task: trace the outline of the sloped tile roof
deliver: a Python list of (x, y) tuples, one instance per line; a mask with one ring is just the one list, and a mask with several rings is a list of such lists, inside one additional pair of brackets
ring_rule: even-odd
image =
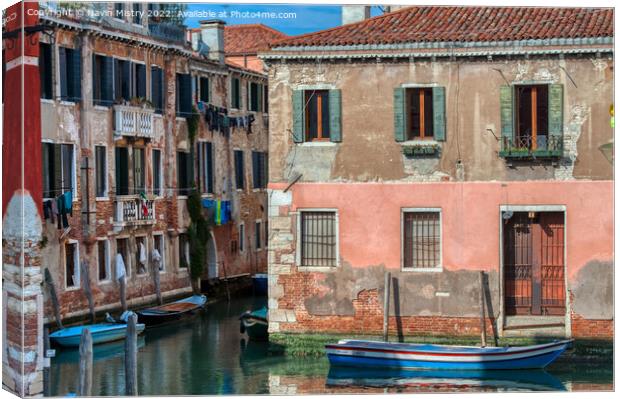
[(289, 37), (285, 34), (262, 24), (246, 24), (244, 25), (233, 25), (225, 27), (224, 32), (225, 53), (228, 55), (243, 54), (255, 54), (260, 51), (268, 50), (271, 42), (283, 39)]
[(321, 31), (280, 40), (272, 44), (272, 48), (284, 46), (339, 46), (369, 44), (389, 44), (419, 42), (436, 42), (449, 41), (472, 42), (506, 41), (532, 39), (603, 37), (613, 37), (613, 8), (576, 8), (496, 7), (414, 6), (358, 22)]

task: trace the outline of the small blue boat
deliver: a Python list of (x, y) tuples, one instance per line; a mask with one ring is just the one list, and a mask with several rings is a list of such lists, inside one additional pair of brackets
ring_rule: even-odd
[(246, 332), (251, 339), (258, 340), (268, 340), (268, 311), (267, 307), (262, 307), (262, 308), (251, 312), (247, 311), (240, 316), (240, 332), (242, 333)]
[(544, 368), (562, 354), (572, 342), (572, 340), (555, 341), (550, 343), (518, 347), (477, 347), (422, 344), (392, 343), (360, 340), (342, 340), (336, 344), (326, 345), (326, 352), (331, 365), (338, 366), (371, 367), (407, 369), (484, 370), (530, 369)]
[[(61, 346), (68, 347), (79, 347), (81, 336), (83, 329), (88, 329), (91, 333), (93, 344), (97, 344), (110, 342), (125, 339), (126, 334), (127, 324), (121, 323), (103, 323), (99, 324), (69, 327), (61, 329), (50, 334), (50, 339), (55, 343)], [(136, 324), (136, 330), (138, 334), (142, 333), (145, 327), (144, 324)]]

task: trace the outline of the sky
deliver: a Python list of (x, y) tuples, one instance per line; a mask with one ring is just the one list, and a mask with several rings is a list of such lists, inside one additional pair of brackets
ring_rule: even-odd
[[(188, 27), (198, 27), (198, 20), (211, 19), (222, 19), (229, 25), (262, 23), (289, 35), (297, 35), (335, 27), (341, 25), (341, 6), (327, 5), (301, 5), (297, 4), (285, 5), (276, 4), (270, 5), (248, 4), (220, 4), (206, 3), (204, 4), (188, 4), (187, 13), (188, 17), (185, 22)], [(381, 14), (379, 7), (372, 7), (371, 14), (372, 16)], [(261, 15), (257, 13), (266, 13)]]

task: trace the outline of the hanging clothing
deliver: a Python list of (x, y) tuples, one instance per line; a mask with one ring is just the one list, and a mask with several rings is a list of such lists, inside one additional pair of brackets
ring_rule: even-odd
[(63, 194), (65, 210), (70, 216), (74, 216), (72, 214), (72, 207), (73, 201), (72, 192), (68, 191)]
[(146, 265), (147, 259), (146, 253), (146, 249), (143, 243), (140, 243), (139, 250), (139, 260), (142, 265)]
[(117, 253), (115, 259), (115, 265), (116, 279), (119, 280), (127, 275), (126, 274), (126, 270), (122, 255), (119, 253)]
[(162, 258), (158, 250), (156, 248), (152, 250), (151, 256), (155, 270), (162, 271), (162, 261), (161, 263)]

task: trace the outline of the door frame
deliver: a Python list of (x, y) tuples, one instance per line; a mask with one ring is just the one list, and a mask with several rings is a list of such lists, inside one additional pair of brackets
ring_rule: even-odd
[(565, 299), (565, 336), (570, 338), (571, 334), (570, 305), (570, 292), (568, 288), (568, 276), (567, 269), (568, 261), (567, 238), (568, 234), (567, 219), (567, 210), (565, 205), (499, 205), (499, 263), (500, 267), (499, 274), (499, 290), (500, 304), (498, 330), (500, 336), (503, 336), (503, 331), (506, 319), (504, 292), (504, 225), (502, 215), (504, 211), (521, 212), (563, 212), (564, 218), (564, 277)]

